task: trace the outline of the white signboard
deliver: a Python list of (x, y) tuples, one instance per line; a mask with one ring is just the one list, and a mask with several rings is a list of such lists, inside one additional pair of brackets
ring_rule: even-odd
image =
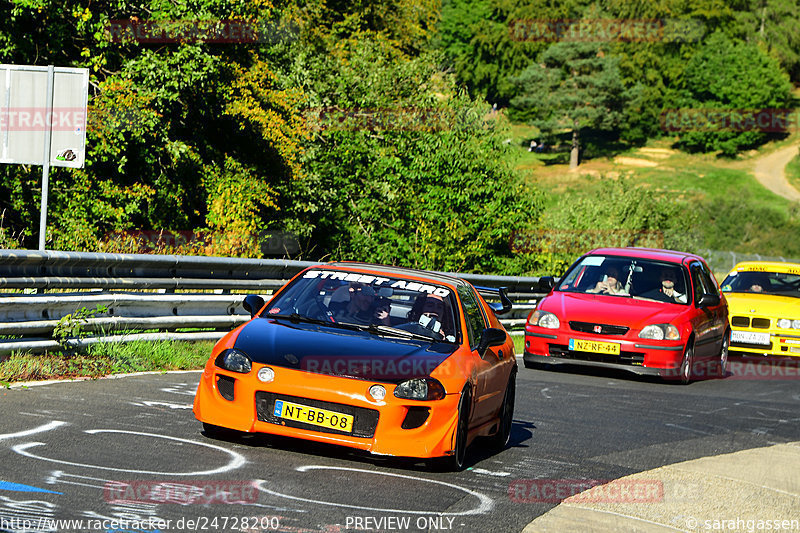
[(88, 68), (53, 67), (53, 76), (51, 94), (52, 101), (48, 101), (48, 67), (0, 64), (0, 163), (44, 165), (44, 155), (48, 132), (50, 136), (49, 165), (76, 168), (84, 167), (87, 117), (88, 84), (89, 76)]

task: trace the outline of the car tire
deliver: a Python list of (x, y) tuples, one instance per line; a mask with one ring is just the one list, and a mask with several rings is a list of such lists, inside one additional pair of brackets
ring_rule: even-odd
[(517, 371), (515, 367), (511, 373), (506, 389), (499, 415), (499, 425), (497, 433), (491, 437), (492, 447), (497, 451), (502, 451), (508, 444), (513, 423), (513, 417), (515, 401), (515, 384)]
[(468, 432), (469, 414), (471, 402), (470, 401), (471, 396), (468, 388), (462, 392), (458, 408), (458, 423), (455, 432), (454, 454), (438, 458), (433, 463), (434, 468), (439, 471), (456, 472), (463, 470), (466, 453)]
[(729, 358), (730, 334), (731, 334), (730, 330), (727, 330), (724, 336), (718, 362), (717, 377), (720, 379), (724, 379), (727, 375), (728, 362)]
[(693, 365), (694, 363), (693, 346), (691, 342), (686, 345), (680, 369), (679, 379), (681, 384), (685, 385), (691, 382), (693, 374)]

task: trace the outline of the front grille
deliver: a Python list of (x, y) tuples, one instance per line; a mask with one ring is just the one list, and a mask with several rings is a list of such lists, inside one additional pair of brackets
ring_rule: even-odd
[(749, 317), (741, 316), (733, 316), (731, 319), (731, 323), (733, 327), (750, 327), (750, 321)]
[[(288, 427), (327, 433), (350, 435), (363, 438), (373, 438), (379, 417), (379, 412), (376, 410), (348, 405), (287, 395), (279, 395), (271, 392), (257, 391), (255, 397), (258, 420)], [(282, 418), (274, 416), (274, 409), (276, 400), (282, 400), (308, 406), (337, 412), (354, 416), (353, 428), (352, 433)]]
[[(623, 326), (574, 321), (569, 321), (570, 328), (576, 331), (587, 333), (592, 333), (604, 335), (624, 335), (629, 331), (630, 327)], [(600, 328), (600, 332), (595, 330), (596, 326)]]
[(217, 375), (217, 388), (221, 396), (225, 399), (230, 401), (234, 401), (234, 390), (235, 378), (223, 375)]
[(549, 356), (582, 361), (592, 361), (610, 363), (633, 366), (641, 366), (644, 361), (644, 355), (637, 352), (623, 351), (618, 355), (576, 351), (570, 351), (568, 345), (549, 344)]
[(753, 318), (752, 321), (752, 327), (755, 328), (764, 329), (768, 329), (770, 326), (770, 321), (769, 319), (759, 318)]

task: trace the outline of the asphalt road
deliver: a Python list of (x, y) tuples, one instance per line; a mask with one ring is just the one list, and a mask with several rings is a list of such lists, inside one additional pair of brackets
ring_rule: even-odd
[[(533, 519), (555, 506), (553, 500), (537, 501), (528, 493), (522, 498), (512, 489), (529, 480), (609, 480), (671, 463), (800, 439), (800, 376), (797, 367), (781, 365), (755, 371), (734, 358), (732, 377), (680, 386), (606, 370), (541, 371), (520, 367), (517, 385), (517, 405), (510, 447), (498, 455), (487, 454), (478, 444), (470, 448), (467, 469), (459, 473), (437, 473), (411, 461), (383, 460), (339, 448), (263, 436), (249, 436), (228, 440), (210, 440), (190, 411), (199, 373), (148, 375), (0, 390), (0, 531), (273, 531), (304, 532), (379, 531), (520, 531)], [(84, 520), (81, 528), (51, 520)], [(687, 497), (701, 500), (704, 495), (687, 492)]]

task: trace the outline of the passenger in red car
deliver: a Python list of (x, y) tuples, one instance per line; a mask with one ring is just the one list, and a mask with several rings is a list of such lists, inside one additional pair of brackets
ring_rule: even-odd
[(609, 266), (605, 271), (605, 275), (603, 280), (599, 281), (593, 289), (587, 290), (587, 292), (592, 293), (608, 294), (615, 295), (628, 294), (628, 293), (619, 281), (620, 276), (618, 268), (614, 266)]
[(680, 303), (687, 303), (686, 295), (679, 292), (675, 289), (676, 279), (675, 272), (671, 269), (666, 269), (666, 268), (661, 271), (660, 280), (662, 286), (659, 292), (665, 296), (667, 301), (674, 301)]

